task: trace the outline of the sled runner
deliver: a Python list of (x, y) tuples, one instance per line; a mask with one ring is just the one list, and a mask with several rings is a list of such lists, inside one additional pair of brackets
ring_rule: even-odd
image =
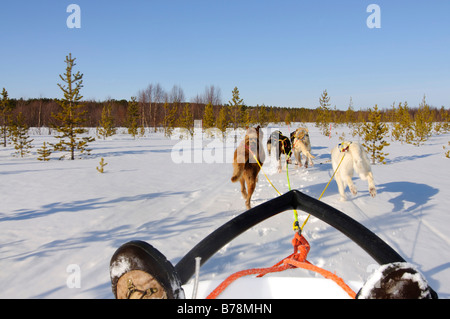
[[(358, 293), (354, 293), (340, 278), (325, 270), (317, 269), (305, 259), (309, 250), (309, 244), (301, 234), (301, 230), (295, 233), (293, 241), (294, 253), (273, 267), (258, 269), (240, 273), (230, 276), (231, 281), (249, 274), (255, 274), (264, 275), (265, 273), (298, 267), (305, 267), (309, 270), (318, 271), (326, 278), (332, 279), (337, 283), (353, 298), (438, 298), (437, 294), (427, 283), (422, 274), (409, 264), (394, 250), (371, 231), (343, 213), (336, 209), (297, 190), (292, 190), (245, 212), (226, 223), (213, 232), (194, 247), (174, 266), (158, 250), (147, 243), (140, 241), (132, 241), (121, 246), (111, 258), (110, 271), (113, 293), (116, 298), (184, 298), (185, 294), (182, 287), (194, 276), (196, 264), (196, 258), (200, 258), (202, 265), (225, 245), (250, 228), (271, 217), (288, 210), (301, 210), (323, 221), (341, 232), (358, 245), (376, 261), (380, 264), (380, 269), (371, 276), (363, 287)], [(214, 298), (218, 296), (229, 283), (225, 282), (209, 296)]]

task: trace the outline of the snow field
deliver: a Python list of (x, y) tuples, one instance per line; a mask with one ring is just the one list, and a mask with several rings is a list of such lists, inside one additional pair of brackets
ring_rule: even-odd
[[(163, 253), (174, 265), (195, 245), (214, 230), (245, 210), (239, 183), (230, 183), (232, 169), (229, 156), (233, 151), (233, 143), (225, 144), (225, 160), (217, 163), (175, 163), (172, 150), (179, 148), (181, 140), (165, 138), (162, 133), (148, 133), (143, 137), (135, 139), (125, 133), (91, 143), (92, 156), (74, 161), (59, 160), (55, 153), (49, 162), (36, 161), (36, 149), (42, 146), (43, 141), (54, 141), (53, 136), (33, 134), (33, 153), (25, 158), (12, 157), (13, 147), (0, 148), (0, 247), (2, 298), (112, 298), (109, 277), (109, 261), (115, 250), (123, 243), (137, 239), (147, 241)], [(355, 197), (347, 190), (348, 200), (341, 203), (335, 181), (331, 182), (322, 200), (360, 222), (384, 240), (409, 262), (417, 266), (441, 298), (450, 298), (450, 236), (447, 229), (450, 224), (449, 158), (445, 158), (442, 147), (449, 141), (449, 134), (432, 137), (425, 145), (419, 147), (393, 142), (385, 150), (389, 153), (386, 165), (372, 165), (378, 194), (374, 199), (370, 197), (366, 182), (354, 177), (358, 193)], [(200, 281), (224, 280), (230, 273), (249, 268), (271, 266), (291, 253), (293, 212), (284, 212), (254, 227), (224, 247), (201, 268)], [(314, 264), (334, 272), (357, 289), (378, 266), (366, 253), (344, 236), (319, 220), (311, 216), (303, 233), (312, 246), (307, 260)], [(289, 166), (290, 186), (318, 199), (332, 175), (329, 151), (339, 142), (338, 137), (343, 131), (349, 136), (348, 128), (342, 127), (334, 130), (331, 138), (321, 135), (313, 124), (308, 124), (315, 166), (306, 169)], [(276, 164), (268, 155), (263, 170), (281, 193), (288, 191), (285, 167), (282, 173), (276, 172)], [(278, 196), (261, 173), (252, 201), (253, 207)], [(274, 277), (317, 277), (302, 269), (269, 276)], [(265, 134), (265, 141), (272, 130), (280, 129), (286, 136), (298, 126), (270, 126)], [(108, 164), (103, 175), (95, 171), (102, 156)], [(213, 146), (207, 138), (201, 143), (204, 151)], [(308, 214), (299, 211), (301, 223)]]

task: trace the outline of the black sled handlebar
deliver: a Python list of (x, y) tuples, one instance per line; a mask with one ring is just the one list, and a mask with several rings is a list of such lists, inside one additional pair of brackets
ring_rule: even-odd
[(394, 250), (376, 235), (365, 227), (340, 211), (320, 201), (302, 193), (296, 190), (292, 190), (280, 196), (266, 202), (245, 212), (231, 220), (222, 226), (205, 238), (193, 248), (176, 264), (175, 269), (179, 277), (182, 284), (187, 283), (190, 278), (194, 275), (195, 269), (195, 258), (200, 256), (202, 265), (226, 244), (247, 230), (261, 222), (284, 211), (296, 209), (306, 212), (330, 225), (341, 232), (362, 248), (377, 262), (381, 265), (397, 262), (405, 262), (405, 260)]

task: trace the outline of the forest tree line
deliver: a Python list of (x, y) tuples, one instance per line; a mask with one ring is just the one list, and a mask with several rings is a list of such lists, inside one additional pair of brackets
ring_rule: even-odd
[[(175, 123), (179, 123), (183, 117), (186, 105), (189, 109), (193, 120), (200, 120), (204, 118), (206, 106), (212, 107), (212, 116), (218, 120), (221, 108), (230, 108), (229, 103), (214, 104), (201, 101), (188, 102), (176, 101), (152, 102), (138, 96), (136, 100), (138, 109), (138, 125), (146, 127), (164, 127), (167, 119), (167, 111), (171, 111)], [(317, 122), (321, 115), (321, 107), (314, 108), (292, 108), (260, 105), (254, 106), (248, 106), (242, 103), (238, 110), (240, 114), (247, 114), (247, 121), (241, 119), (241, 123), (253, 124), (301, 122), (313, 123)], [(20, 112), (23, 116), (25, 124), (29, 127), (50, 127), (59, 125), (52, 115), (59, 112), (60, 106), (57, 99), (43, 98), (19, 99), (10, 98), (9, 102), (11, 110), (8, 119), (3, 116), (0, 120), (1, 124), (17, 117)], [(88, 100), (80, 102), (87, 112), (84, 116), (84, 127), (98, 127), (102, 117), (102, 111), (109, 106), (114, 127), (127, 127), (129, 108), (133, 100), (117, 100), (111, 99), (104, 101), (92, 101)], [(347, 110), (339, 110), (330, 107), (327, 111), (331, 123), (363, 122), (368, 120), (369, 108), (355, 110), (350, 104)], [(403, 102), (380, 109), (382, 122), (395, 122), (395, 110), (399, 105), (406, 106), (406, 110), (413, 119), (418, 111), (419, 107), (409, 107), (407, 102)], [(430, 107), (431, 116), (434, 122), (443, 122), (448, 121), (450, 111), (442, 106), (442, 108)], [(229, 123), (233, 123), (231, 114)]]
[[(443, 107), (439, 109), (430, 107), (424, 97), (418, 108), (410, 108), (407, 102), (392, 105), (389, 109), (380, 110), (376, 104), (372, 109), (354, 111), (350, 100), (348, 110), (342, 111), (330, 107), (330, 97), (325, 89), (319, 100), (320, 106), (316, 109), (257, 106), (245, 106), (236, 86), (232, 93), (232, 99), (226, 104), (217, 104), (218, 98), (205, 101), (205, 97), (198, 96), (195, 102), (183, 102), (182, 90), (176, 88), (178, 100), (168, 101), (167, 96), (164, 103), (152, 102), (151, 98), (146, 99), (144, 90), (140, 92), (140, 98), (132, 97), (130, 101), (124, 100), (110, 100), (102, 102), (90, 101), (80, 101), (79, 91), (75, 90), (71, 93), (71, 97), (65, 100), (45, 99), (14, 100), (8, 98), (7, 90), (3, 89), (0, 109), (2, 116), (2, 129), (3, 145), (6, 146), (8, 135), (14, 144), (18, 154), (22, 157), (27, 154), (32, 146), (27, 132), (29, 127), (50, 127), (61, 133), (59, 143), (49, 145), (55, 151), (70, 151), (71, 159), (75, 159), (75, 151), (89, 154), (88, 143), (93, 141), (94, 137), (76, 137), (80, 134), (86, 132), (82, 127), (97, 127), (97, 136), (105, 138), (114, 134), (117, 127), (128, 127), (128, 133), (135, 137), (149, 127), (156, 131), (158, 127), (162, 128), (166, 136), (170, 136), (175, 127), (182, 127), (193, 134), (194, 120), (202, 120), (203, 129), (212, 128), (220, 129), (224, 138), (228, 128), (241, 128), (257, 124), (265, 126), (269, 123), (280, 123), (301, 122), (314, 123), (324, 135), (328, 136), (332, 125), (344, 124), (352, 128), (352, 135), (362, 137), (363, 145), (369, 153), (373, 163), (377, 162), (384, 163), (388, 154), (383, 149), (390, 144), (385, 140), (390, 132), (391, 139), (420, 146), (434, 133), (446, 133), (450, 131), (450, 112)], [(52, 151), (45, 144), (37, 152), (41, 155), (38, 159), (47, 161)], [(81, 87), (82, 75), (74, 81), (68, 81)], [(61, 86), (65, 93), (69, 92), (67, 86)], [(73, 60), (68, 59), (68, 65), (73, 64)], [(213, 87), (207, 90), (214, 91)], [(447, 150), (446, 157), (450, 155)], [(345, 140), (345, 136), (339, 138)]]

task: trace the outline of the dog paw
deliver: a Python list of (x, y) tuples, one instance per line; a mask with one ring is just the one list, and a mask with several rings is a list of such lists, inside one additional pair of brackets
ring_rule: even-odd
[(357, 195), (357, 190), (355, 186), (351, 186), (353, 187), (350, 187), (350, 190), (353, 195)]
[(373, 187), (374, 188), (369, 188), (370, 195), (373, 197), (375, 197), (377, 193), (375, 188)]

